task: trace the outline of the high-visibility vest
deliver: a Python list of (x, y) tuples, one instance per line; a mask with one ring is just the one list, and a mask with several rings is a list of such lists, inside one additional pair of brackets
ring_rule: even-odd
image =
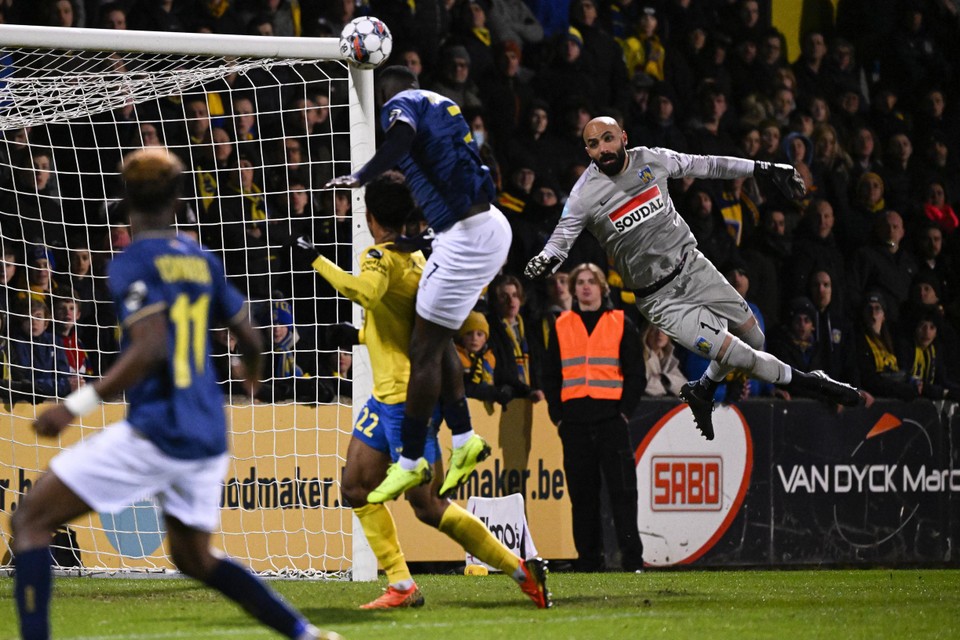
[(612, 310), (602, 314), (593, 332), (589, 335), (579, 314), (572, 311), (563, 312), (556, 321), (556, 329), (561, 358), (562, 378), (561, 401), (578, 398), (588, 397), (597, 399), (620, 400), (623, 389), (623, 377), (619, 355), (624, 328), (624, 314), (622, 310)]

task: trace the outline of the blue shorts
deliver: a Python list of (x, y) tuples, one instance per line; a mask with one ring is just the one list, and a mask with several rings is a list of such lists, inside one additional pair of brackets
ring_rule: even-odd
[[(401, 428), (404, 415), (405, 403), (389, 404), (382, 403), (371, 396), (361, 410), (354, 427), (353, 436), (377, 451), (389, 454), (394, 463), (398, 460), (402, 451)], [(439, 407), (429, 425), (425, 447), (424, 456), (431, 465), (440, 459), (440, 449), (437, 436), (440, 419)]]

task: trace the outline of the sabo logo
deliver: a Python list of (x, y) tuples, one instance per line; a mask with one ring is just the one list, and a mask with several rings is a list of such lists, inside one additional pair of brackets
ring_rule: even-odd
[(681, 404), (664, 416), (649, 432), (635, 452), (636, 468), (639, 489), (638, 520), (643, 541), (645, 563), (660, 566), (692, 563), (706, 553), (725, 533), (741, 508), (751, 478), (753, 454), (750, 432), (744, 417), (736, 407), (719, 407), (712, 413), (716, 439), (707, 442), (699, 435), (687, 404)]

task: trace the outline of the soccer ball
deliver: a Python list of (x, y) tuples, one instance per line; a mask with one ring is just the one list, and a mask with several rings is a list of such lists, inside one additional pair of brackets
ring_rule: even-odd
[(365, 16), (354, 19), (345, 26), (340, 35), (340, 53), (351, 62), (362, 69), (373, 69), (380, 65), (389, 57), (392, 50), (392, 36), (386, 25), (380, 20), (371, 16)]

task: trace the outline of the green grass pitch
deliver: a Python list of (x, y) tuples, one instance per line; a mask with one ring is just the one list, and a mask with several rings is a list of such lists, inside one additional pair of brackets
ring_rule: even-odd
[[(960, 570), (864, 570), (732, 571), (652, 571), (641, 575), (554, 573), (549, 576), (556, 607), (538, 611), (505, 576), (416, 575), (426, 599), (425, 608), (375, 612), (356, 610), (358, 605), (377, 596), (384, 584), (316, 581), (272, 581), (277, 589), (321, 627), (336, 630), (350, 640), (389, 639), (603, 639), (693, 638), (699, 640), (765, 638), (779, 640), (802, 638), (924, 639), (960, 637)], [(130, 579), (56, 578), (52, 617), (54, 638), (93, 640), (200, 638), (240, 640), (276, 637), (212, 591), (183, 579)], [(6, 611), (0, 611), (0, 640), (16, 637), (11, 578), (1, 578), (0, 593)]]

